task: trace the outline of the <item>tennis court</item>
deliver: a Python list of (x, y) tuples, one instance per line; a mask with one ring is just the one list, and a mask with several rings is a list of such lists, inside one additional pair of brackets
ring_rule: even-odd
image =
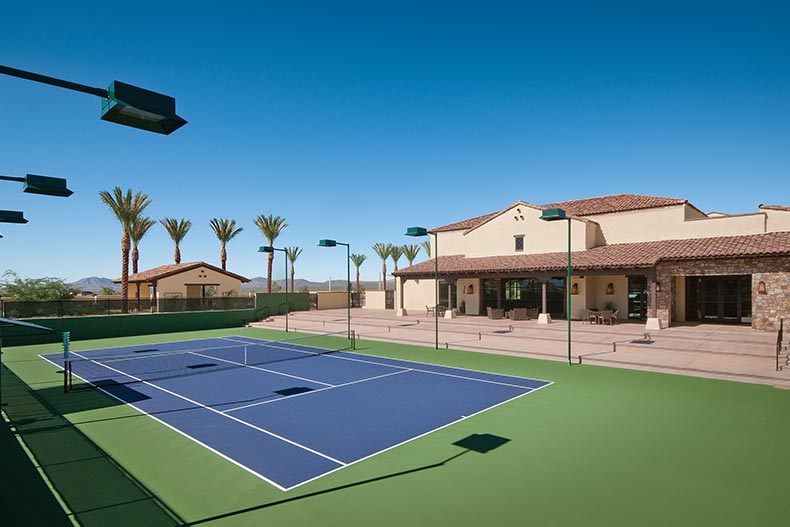
[(354, 341), (336, 337), (328, 340), (340, 344), (333, 350), (315, 344), (329, 341), (323, 336), (271, 341), (244, 336), (226, 336), (157, 344), (98, 349), (70, 353), (67, 366), (61, 353), (46, 354), (41, 357), (67, 370), (66, 381), (70, 389), (96, 387), (153, 418), (279, 488), (283, 492), (552, 384), (547, 381), (367, 355), (346, 350)]

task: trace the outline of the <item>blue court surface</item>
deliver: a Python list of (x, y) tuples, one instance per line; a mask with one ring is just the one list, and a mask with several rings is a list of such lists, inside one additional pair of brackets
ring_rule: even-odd
[[(70, 353), (73, 376), (94, 385), (283, 490), (287, 490), (551, 384), (551, 382), (364, 355), (345, 351), (330, 352), (294, 341), (277, 342), (234, 336)], [(41, 356), (63, 367), (62, 353)]]

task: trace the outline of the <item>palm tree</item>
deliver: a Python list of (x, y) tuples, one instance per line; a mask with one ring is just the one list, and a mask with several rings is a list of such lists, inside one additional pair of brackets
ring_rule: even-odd
[(392, 244), (386, 243), (376, 243), (372, 248), (376, 253), (382, 261), (382, 280), (379, 284), (380, 288), (386, 290), (386, 261), (389, 256), (392, 249)]
[[(269, 243), (269, 246), (273, 246), (275, 240), (288, 225), (285, 223), (285, 219), (279, 216), (270, 215), (268, 216), (261, 215), (254, 219), (254, 223), (260, 230)], [(273, 266), (274, 252), (268, 252), (267, 275), (267, 293), (271, 293), (272, 283), (272, 270)]]
[(132, 273), (134, 274), (138, 273), (138, 265), (139, 257), (138, 244), (148, 231), (156, 222), (149, 217), (145, 216), (139, 216), (131, 221), (129, 234), (132, 244), (131, 260), (132, 262)]
[(143, 210), (152, 202), (147, 195), (137, 192), (133, 197), (131, 189), (127, 189), (126, 194), (117, 186), (110, 192), (102, 190), (99, 194), (100, 200), (107, 205), (121, 224), (122, 228), (121, 248), (122, 252), (122, 273), (121, 277), (122, 287), (122, 297), (124, 300), (128, 299), (128, 282), (130, 239), (130, 230), (132, 221), (141, 215)]
[(213, 218), (210, 222), (210, 226), (221, 244), (221, 254), (220, 252), (221, 266), (222, 270), (226, 270), (226, 263), (227, 259), (226, 244), (243, 230), (243, 227), (236, 228), (236, 223), (235, 219), (221, 219)]
[(290, 273), (291, 287), (291, 291), (294, 292), (294, 278), (295, 274), (294, 267), (295, 262), (303, 250), (297, 246), (290, 247), (285, 247), (286, 255), (291, 265)]
[(358, 294), (360, 292), (359, 269), (366, 259), (366, 255), (362, 254), (351, 254), (350, 257), (351, 262), (353, 263), (356, 269), (356, 290)]
[(420, 246), (415, 244), (416, 245), (403, 245), (403, 253), (407, 260), (408, 260), (409, 266), (412, 266), (414, 260), (417, 256), (420, 250)]
[(393, 262), (394, 267), (393, 272), (398, 270), (398, 262), (399, 258), (403, 255), (403, 246), (393, 245), (390, 251), (390, 256)]
[(174, 254), (174, 260), (176, 264), (181, 264), (181, 255), (179, 245), (191, 228), (192, 224), (191, 220), (184, 219), (178, 220), (174, 218), (165, 218), (159, 220), (168, 233), (175, 245)]
[(422, 241), (421, 244), (420, 244), (425, 251), (429, 259), (431, 258), (431, 245), (429, 241)]

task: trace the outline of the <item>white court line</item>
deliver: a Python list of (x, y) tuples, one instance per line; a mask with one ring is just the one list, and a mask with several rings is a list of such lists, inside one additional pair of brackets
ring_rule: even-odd
[(337, 385), (331, 385), (329, 387), (293, 395), (292, 396), (284, 397), (278, 399), (253, 403), (238, 407), (225, 410), (223, 412), (230, 412), (256, 406), (289, 400), (299, 396), (312, 394), (332, 389), (338, 388), (369, 381), (400, 374), (405, 373), (412, 370), (403, 369), (402, 370), (368, 378), (358, 380)]
[[(201, 337), (203, 338), (190, 339), (186, 339), (174, 341), (156, 342), (150, 343), (150, 342), (134, 345), (118, 346), (107, 348), (96, 348), (85, 350), (69, 350), (72, 351), (82, 353), (90, 353), (99, 351), (118, 350), (130, 349), (145, 346), (151, 346), (169, 344), (174, 344), (196, 342), (202, 340), (219, 340), (224, 337)], [(74, 342), (70, 343), (73, 347)], [(105, 340), (104, 338), (99, 340)]]
[[(99, 386), (93, 385), (99, 390), (124, 404), (128, 405), (137, 411), (185, 437), (206, 448), (210, 451), (229, 461), (233, 464), (274, 486), (284, 492), (290, 489), (280, 485), (272, 480), (250, 468), (240, 462), (216, 449), (157, 417), (143, 410), (134, 404), (119, 397)], [(56, 366), (60, 367), (58, 364), (43, 356), (43, 354), (38, 356)], [(88, 383), (91, 382), (77, 375), (77, 377)], [(81, 422), (70, 421), (76, 426)]]
[(321, 478), (342, 469), (368, 459), (385, 452), (411, 442), (440, 430), (448, 427), (465, 420), (502, 405), (520, 398), (552, 384), (552, 382), (543, 386), (536, 388), (528, 388), (522, 387), (526, 392), (496, 404), (482, 409), (472, 414), (465, 416), (453, 421), (396, 444), (383, 449), (356, 460), (349, 462), (345, 466), (336, 468), (305, 481), (296, 484), (286, 489), (288, 491)]
[[(268, 435), (324, 458), (341, 465), (345, 465), (345, 463), (325, 454), (278, 435), (274, 433), (247, 422), (243, 420), (227, 414), (186, 397), (150, 382), (141, 379), (117, 369), (102, 364), (98, 364), (104, 367), (115, 372), (138, 381), (142, 383), (184, 400), (190, 403), (220, 415)], [(75, 355), (80, 356), (78, 352), (74, 352)]]
[(189, 354), (217, 360), (244, 367), (291, 378), (323, 385), (329, 387), (336, 386), (331, 384), (303, 377), (293, 375), (273, 370), (269, 370), (258, 366), (246, 364), (205, 354), (190, 351)]
[[(278, 349), (282, 349), (311, 355), (322, 356), (333, 359), (352, 361), (394, 368), (406, 368), (406, 366), (399, 366), (368, 360), (340, 356), (329, 354), (319, 354), (301, 350), (275, 345), (276, 341), (263, 342), (258, 345)], [(439, 375), (473, 381), (526, 389), (536, 389), (531, 387), (478, 378), (416, 368), (407, 368), (412, 371), (429, 374)], [(420, 362), (397, 359), (390, 359), (395, 361), (410, 362), (418, 364), (427, 365), (456, 370), (469, 371), (491, 375), (518, 378), (520, 377), (511, 376), (494, 373), (455, 367), (451, 366), (443, 366)], [(527, 380), (536, 380), (539, 382), (551, 382), (528, 378), (521, 378)], [(355, 353), (355, 354), (376, 358), (375, 356), (371, 356)], [(228, 337), (219, 337), (229, 340), (232, 339)], [(248, 342), (247, 345), (257, 345)], [(242, 342), (235, 339), (233, 342)], [(353, 353), (355, 352), (344, 352), (347, 353)]]

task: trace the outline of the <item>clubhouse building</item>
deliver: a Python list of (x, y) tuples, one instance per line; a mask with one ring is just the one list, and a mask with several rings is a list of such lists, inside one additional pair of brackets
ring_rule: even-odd
[[(523, 307), (558, 318), (586, 319), (589, 310), (617, 309), (619, 321), (647, 321), (648, 327), (661, 328), (681, 322), (749, 324), (757, 330), (777, 330), (779, 318), (790, 316), (790, 206), (760, 205), (758, 211), (745, 214), (704, 213), (684, 199), (624, 194), (607, 196), (541, 205), (519, 201), (502, 210), (429, 230), (432, 254), (438, 256), (439, 304), (450, 308), (448, 317), (458, 313), (485, 315), (489, 308), (508, 310)], [(431, 259), (394, 272), (396, 279), (395, 308), (401, 313), (424, 313), (435, 301), (435, 261)], [(564, 209), (569, 221), (542, 221), (541, 216), (545, 209)], [(571, 253), (571, 283), (566, 277), (569, 245)], [(566, 287), (570, 287), (570, 306), (566, 301)]]

